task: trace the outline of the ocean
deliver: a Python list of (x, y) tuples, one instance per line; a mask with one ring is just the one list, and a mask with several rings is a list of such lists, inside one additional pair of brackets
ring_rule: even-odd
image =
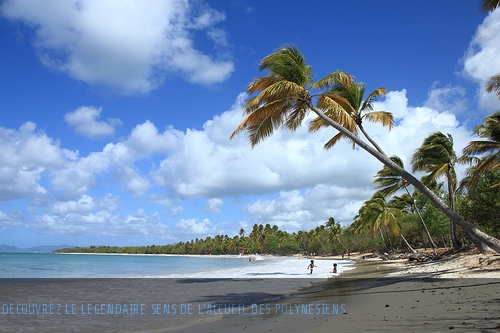
[[(202, 256), (139, 255), (97, 254), (60, 254), (38, 253), (0, 253), (0, 278), (257, 278), (308, 278), (312, 276), (307, 269), (309, 262), (307, 258), (251, 256), (252, 261), (248, 260), (249, 256), (220, 257)], [(313, 272), (314, 278), (327, 278), (334, 275), (332, 271), (334, 262), (338, 264), (337, 273), (354, 268), (354, 262), (347, 260), (316, 260), (316, 266)]]
[[(0, 332), (83, 332), (130, 332), (139, 333), (165, 332), (222, 319), (228, 316), (264, 316), (285, 314), (300, 310), (313, 314), (317, 310), (304, 301), (291, 302), (292, 296), (300, 291), (306, 301), (309, 293), (321, 288), (324, 281), (337, 275), (332, 274), (333, 260), (316, 260), (313, 275), (307, 268), (309, 262), (308, 258), (252, 256), (250, 262), (248, 256), (223, 257), (213, 256), (121, 255), (58, 254), (0, 253)], [(339, 274), (355, 267), (352, 261), (336, 261)], [(330, 304), (328, 309), (342, 309), (340, 304)]]

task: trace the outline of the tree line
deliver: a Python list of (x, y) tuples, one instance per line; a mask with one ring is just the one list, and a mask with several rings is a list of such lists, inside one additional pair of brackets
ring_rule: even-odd
[[(308, 231), (304, 230), (291, 233), (281, 230), (275, 225), (254, 224), (250, 232), (240, 228), (238, 235), (218, 235), (178, 242), (174, 244), (139, 246), (99, 246), (64, 248), (53, 252), (58, 253), (159, 254), (242, 255), (265, 253), (276, 255), (310, 254), (325, 255), (338, 255), (351, 252), (367, 252), (410, 251), (415, 248), (428, 248), (449, 247), (453, 245), (450, 230), (449, 218), (436, 207), (423, 195), (417, 191), (410, 195), (406, 193), (386, 199), (383, 193), (389, 192), (386, 185), (364, 203), (350, 225), (343, 227), (332, 217), (317, 227)], [(500, 173), (490, 171), (481, 176), (477, 181), (467, 187), (460, 187), (456, 196), (456, 209), (475, 226), (496, 237), (500, 237), (500, 186), (491, 186), (500, 183)], [(433, 187), (436, 192), (443, 200), (447, 200), (448, 193), (441, 189), (440, 184), (435, 183)], [(458, 230), (456, 236), (462, 245), (471, 244), (463, 231)], [(374, 182), (379, 189), (386, 175), (383, 168), (377, 175)]]
[[(57, 252), (209, 254), (263, 253), (282, 254), (302, 253), (335, 254), (351, 251), (375, 251), (403, 249), (414, 251), (414, 247), (425, 247), (452, 246), (456, 248), (473, 243), (483, 252), (491, 249), (500, 252), (500, 164), (500, 110), (484, 118), (483, 123), (473, 128), (477, 139), (467, 144), (462, 150), (462, 156), (458, 156), (451, 135), (438, 132), (430, 134), (412, 156), (411, 167), (413, 172), (425, 172), (420, 181), (409, 173), (398, 156), (387, 156), (382, 149), (369, 135), (363, 127), (363, 121), (368, 120), (390, 128), (394, 122), (391, 112), (373, 110), (373, 101), (385, 94), (385, 88), (378, 88), (365, 97), (365, 85), (354, 81), (351, 75), (338, 71), (316, 82), (312, 82), (312, 71), (296, 46), (287, 45), (264, 58), (261, 63), (261, 70), (268, 70), (269, 74), (250, 83), (247, 92), (251, 95), (245, 105), (246, 117), (234, 131), (233, 136), (246, 129), (252, 146), (269, 136), (280, 125), (294, 131), (305, 118), (306, 113), (312, 110), (318, 117), (309, 123), (311, 132), (330, 126), (339, 131), (325, 145), (326, 149), (332, 148), (340, 139), (348, 139), (354, 147), (358, 145), (384, 164), (375, 177), (375, 191), (372, 197), (364, 203), (350, 225), (343, 228), (332, 217), (323, 225), (311, 230), (288, 233), (270, 225), (255, 225), (247, 237), (244, 230), (232, 237), (221, 235), (174, 244), (139, 247), (127, 247), (93, 246), (89, 248), (64, 249)], [(458, 181), (455, 168), (458, 163), (468, 165), (466, 178)], [(360, 133), (367, 139), (368, 143), (360, 139)], [(314, 96), (313, 90), (319, 90)]]
[[(382, 87), (375, 89), (365, 98), (366, 85), (356, 81), (348, 72), (336, 71), (314, 82), (312, 68), (295, 45), (285, 45), (262, 59), (259, 66), (260, 71), (266, 71), (267, 75), (258, 77), (248, 85), (244, 111), (246, 116), (232, 134), (231, 138), (245, 130), (252, 147), (273, 134), (275, 130), (282, 127), (293, 131), (300, 127), (309, 112), (313, 112), (317, 117), (308, 124), (312, 133), (325, 127), (337, 130), (324, 147), (329, 149), (345, 138), (355, 147), (359, 147), (385, 165), (375, 176), (376, 193), (364, 203), (350, 225), (343, 228), (332, 218), (314, 229), (290, 234), (272, 225), (255, 225), (247, 238), (243, 229), (233, 237), (219, 235), (170, 245), (122, 248), (105, 246), (82, 248), (64, 249), (59, 252), (218, 254), (263, 252), (277, 254), (303, 253), (336, 254), (348, 251), (379, 251), (405, 248), (415, 252), (414, 247), (452, 246), (457, 249), (466, 244), (474, 244), (482, 253), (491, 250), (500, 252), (500, 151), (500, 110), (484, 118), (483, 124), (473, 128), (477, 138), (462, 149), (462, 156), (458, 157), (450, 134), (437, 132), (427, 136), (411, 158), (412, 172), (424, 172), (425, 176), (419, 180), (407, 170), (398, 156), (389, 157), (364, 128), (364, 121), (376, 122), (390, 130), (394, 125), (394, 118), (389, 111), (374, 111), (374, 102), (385, 95), (386, 89)], [(500, 99), (500, 73), (491, 77), (486, 86), (487, 93), (496, 92)], [(460, 163), (468, 165), (467, 176), (459, 181), (454, 167)], [(482, 10), (491, 11), (499, 6), (499, 0), (482, 0)]]
[(343, 228), (331, 218), (323, 224), (308, 231), (300, 231), (291, 233), (281, 230), (275, 225), (254, 224), (251, 231), (247, 236), (245, 230), (241, 229), (238, 235), (233, 236), (223, 235), (209, 236), (205, 238), (198, 238), (185, 242), (181, 241), (174, 244), (139, 246), (96, 246), (67, 248), (54, 251), (54, 253), (84, 253), (107, 254), (174, 254), (183, 255), (187, 254), (206, 255), (251, 255), (255, 254), (292, 255), (299, 254), (308, 255), (312, 253), (316, 255), (330, 255), (346, 253), (353, 251), (383, 251), (387, 250), (381, 240), (368, 234), (358, 235), (351, 232), (349, 228)]
[[(314, 252), (318, 255), (337, 255), (350, 252), (367, 252), (406, 251), (410, 248), (433, 248), (453, 246), (449, 227), (449, 219), (424, 196), (416, 191), (411, 196), (406, 193), (386, 200), (378, 190), (371, 199), (365, 202), (351, 224), (343, 227), (332, 217), (317, 227), (308, 231), (303, 230), (291, 233), (281, 230), (275, 225), (254, 224), (249, 234), (243, 228), (235, 236), (219, 235), (179, 242), (172, 244), (140, 246), (98, 246), (66, 248), (54, 251), (56, 253), (162, 254), (194, 254), (209, 255), (266, 253), (277, 255), (309, 254)], [(496, 172), (488, 172), (466, 191), (460, 191), (457, 195), (457, 210), (477, 227), (496, 237), (500, 237), (500, 187), (491, 186), (500, 182), (500, 174)], [(462, 231), (457, 231), (457, 237), (463, 245), (471, 243)], [(439, 196), (446, 200), (447, 193), (439, 188), (436, 183), (435, 188)]]
[[(479, 140), (473, 141), (463, 148), (463, 156), (458, 159), (453, 147), (453, 139), (449, 134), (435, 133), (424, 139), (422, 146), (412, 156), (412, 172), (421, 171), (428, 173), (420, 180), (406, 170), (399, 157), (395, 156), (389, 157), (367, 132), (363, 125), (367, 121), (380, 124), (390, 130), (394, 124), (394, 119), (391, 113), (386, 111), (374, 111), (374, 101), (385, 95), (386, 89), (382, 87), (374, 90), (365, 98), (366, 85), (355, 81), (351, 74), (338, 70), (316, 81), (314, 79), (312, 68), (295, 45), (284, 45), (261, 60), (259, 70), (268, 73), (250, 82), (247, 88), (248, 98), (245, 102), (244, 109), (245, 117), (232, 133), (231, 138), (245, 130), (252, 147), (273, 134), (279, 128), (285, 128), (291, 131), (298, 129), (311, 111), (317, 116), (309, 124), (309, 131), (316, 131), (322, 128), (333, 128), (335, 132), (332, 138), (324, 144), (325, 149), (330, 149), (341, 140), (346, 139), (355, 147), (359, 147), (383, 164), (387, 180), (399, 182), (405, 188), (411, 186), (449, 218), (450, 235), (453, 247), (460, 248), (463, 242), (459, 238), (458, 227), (468, 241), (474, 243), (481, 252), (493, 251), (500, 252), (500, 241), (477, 227), (457, 210), (457, 192), (459, 188), (454, 167), (456, 163), (469, 163), (468, 179), (462, 183), (463, 188), (473, 185), (488, 172), (497, 172), (500, 168), (500, 110), (485, 118), (483, 124), (474, 129)], [(385, 201), (394, 191), (381, 179), (381, 190), (363, 208), (356, 220), (358, 233), (367, 228), (373, 233), (378, 231), (383, 238), (383, 230), (394, 235), (399, 233), (396, 217), (397, 213), (394, 207), (385, 207)], [(438, 183), (443, 177), (448, 197), (442, 198), (437, 191), (440, 187)], [(500, 86), (489, 83), (487, 90), (500, 92)], [(429, 242), (433, 237), (428, 233)], [(421, 219), (424, 229), (426, 223)], [(413, 204), (413, 210), (419, 208)]]

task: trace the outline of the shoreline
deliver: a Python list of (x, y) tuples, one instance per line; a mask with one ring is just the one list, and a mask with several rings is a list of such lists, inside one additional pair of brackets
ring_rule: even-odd
[[(385, 260), (358, 252), (343, 259), (355, 262), (354, 269), (348, 269), (328, 278), (303, 273), (302, 268), (310, 258), (302, 257), (300, 279), (288, 270), (297, 267), (297, 256), (266, 257), (288, 259), (286, 269), (290, 276), (281, 278), (270, 278), (258, 275), (254, 278), (246, 279), (223, 277), (148, 278), (38, 279), (9, 283), (8, 279), (1, 281), (3, 319), (0, 330), (5, 331), (36, 326), (40, 332), (64, 332), (71, 328), (75, 332), (95, 331), (148, 333), (183, 332), (300, 332), (323, 333), (335, 331), (412, 332), (439, 332), (454, 329), (461, 332), (470, 330), (497, 331), (500, 327), (500, 254), (481, 254), (471, 250), (459, 253), (443, 250), (445, 254), (435, 261), (413, 263), (403, 259)], [(77, 303), (76, 315), (47, 315), (33, 316), (5, 314), (5, 305), (9, 303), (40, 305), (51, 303), (61, 303), (71, 307), (71, 303)], [(127, 303), (145, 303), (145, 316), (110, 314), (107, 306), (133, 306)], [(316, 257), (318, 267), (331, 267), (331, 261), (342, 261), (341, 256)], [(186, 306), (193, 306), (193, 314), (186, 314)], [(88, 304), (92, 305), (93, 316), (83, 315), (89, 312)], [(176, 305), (178, 312), (166, 313)], [(107, 315), (94, 315), (107, 310)], [(202, 257), (223, 258), (217, 256)]]
[(185, 333), (197, 330), (205, 332), (304, 332), (323, 333), (337, 331), (412, 332), (439, 332), (457, 329), (461, 331), (499, 331), (500, 325), (500, 254), (460, 253), (451, 257), (431, 262), (414, 264), (404, 260), (362, 259), (362, 255), (352, 256), (348, 259), (356, 262), (355, 269), (345, 271), (341, 274), (298, 291), (271, 305), (276, 308), (285, 304), (296, 305), (311, 304), (320, 308), (330, 305), (331, 309), (336, 303), (345, 313), (293, 313), (293, 306), (291, 312), (269, 315), (241, 316), (224, 316), (216, 321), (192, 325), (188, 327), (173, 330), (176, 332)]

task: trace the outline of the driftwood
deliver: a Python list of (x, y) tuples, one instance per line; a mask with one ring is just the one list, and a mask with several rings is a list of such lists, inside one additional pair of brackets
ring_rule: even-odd
[(375, 253), (368, 255), (363, 255), (363, 259), (375, 258), (379, 258), (385, 261), (390, 260), (396, 260), (407, 259), (411, 262), (425, 262), (436, 259), (436, 258), (433, 254), (427, 253), (415, 252), (417, 253), (389, 253), (383, 252), (385, 253)]

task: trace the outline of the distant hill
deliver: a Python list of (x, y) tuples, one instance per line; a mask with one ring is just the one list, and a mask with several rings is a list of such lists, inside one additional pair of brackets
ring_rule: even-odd
[(0, 253), (50, 253), (58, 249), (73, 247), (74, 246), (68, 245), (46, 245), (27, 248), (20, 248), (15, 246), (11, 246), (3, 244), (0, 244)]

